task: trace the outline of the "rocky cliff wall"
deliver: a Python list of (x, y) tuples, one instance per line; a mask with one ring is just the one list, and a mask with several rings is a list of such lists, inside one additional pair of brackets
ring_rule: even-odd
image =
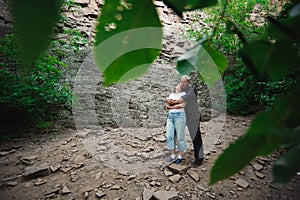
[[(80, 66), (74, 82), (74, 90), (78, 97), (78, 103), (73, 109), (75, 123), (78, 128), (85, 128), (93, 126), (128, 127), (159, 127), (165, 124), (166, 120), (165, 99), (180, 80), (180, 76), (175, 68), (175, 60), (187, 49), (193, 46), (194, 42), (183, 37), (183, 33), (185, 26), (189, 19), (187, 14), (182, 20), (170, 9), (169, 9), (160, 1), (154, 1), (157, 10), (163, 26), (163, 47), (160, 55), (147, 73), (142, 77), (131, 82), (116, 85), (105, 88), (101, 86), (102, 80), (101, 74), (97, 71), (92, 53), (86, 56)], [(219, 114), (216, 110), (211, 109), (211, 93), (203, 82), (200, 81), (195, 73), (192, 76), (193, 82), (196, 86), (198, 91), (198, 99), (203, 120), (207, 120)], [(90, 20), (88, 27), (94, 27), (96, 23), (94, 20)], [(95, 17), (95, 15), (83, 15), (84, 19)], [(87, 35), (94, 36), (95, 32), (86, 31)], [(73, 24), (77, 23), (73, 15), (71, 18)], [(82, 25), (80, 30), (86, 30)], [(83, 22), (88, 20), (79, 20)], [(82, 3), (80, 5), (88, 5)], [(224, 105), (222, 101), (225, 97), (220, 102)]]
[[(173, 11), (165, 6), (162, 1), (154, 1), (155, 6), (159, 14), (163, 27), (163, 40), (161, 53), (147, 74), (140, 78), (129, 83), (117, 85), (105, 88), (101, 86), (102, 80), (102, 76), (97, 71), (90, 48), (84, 48), (78, 54), (68, 56), (64, 61), (68, 64), (67, 68), (62, 69), (64, 75), (65, 81), (71, 84), (74, 88), (83, 87), (75, 92), (78, 96), (77, 100), (78, 106), (73, 109), (75, 123), (78, 127), (101, 126), (109, 126), (114, 127), (123, 126), (152, 127), (164, 125), (166, 116), (165, 103), (165, 99), (173, 89), (180, 79), (179, 75), (175, 68), (175, 60), (187, 49), (193, 46), (194, 42), (183, 37), (183, 32), (186, 26), (189, 22), (189, 14), (184, 15), (183, 19), (179, 18)], [(62, 30), (73, 29), (78, 30), (89, 39), (92, 45), (95, 34), (95, 27), (103, 4), (103, 0), (75, 0), (70, 4), (66, 4), (63, 8), (63, 18), (57, 26), (58, 33), (57, 38), (64, 38), (64, 34)], [(198, 99), (203, 120), (208, 120), (213, 116), (219, 114), (211, 109), (211, 93), (203, 82), (200, 82), (196, 74), (192, 74), (193, 82), (196, 86), (199, 94)], [(0, 26), (6, 27), (3, 32), (7, 32), (12, 26), (12, 19), (9, 15), (9, 8), (4, 0), (0, 0), (0, 19)], [(92, 86), (88, 83), (93, 79)], [(77, 81), (79, 78), (82, 82)]]
[[(68, 64), (67, 68), (63, 70), (65, 80), (73, 85), (79, 77), (84, 82), (89, 82), (92, 76), (97, 83), (87, 88), (88, 84), (83, 84), (86, 90), (80, 90), (78, 101), (83, 107), (81, 111), (85, 114), (80, 116), (82, 127), (99, 124), (102, 126), (132, 126), (149, 127), (162, 125), (165, 121), (166, 112), (164, 109), (164, 98), (168, 95), (179, 80), (179, 75), (175, 68), (175, 60), (187, 49), (193, 46), (194, 41), (182, 37), (186, 27), (192, 19), (191, 13), (185, 13), (182, 19), (175, 15), (173, 11), (165, 6), (162, 1), (154, 1), (154, 2), (163, 26), (163, 41), (161, 53), (149, 71), (146, 75), (132, 82), (125, 84), (117, 85), (105, 88), (101, 87), (102, 79), (101, 74), (98, 74), (93, 59), (90, 48), (83, 48), (82, 51), (65, 59)], [(63, 38), (64, 34), (62, 30), (72, 29), (79, 30), (92, 44), (95, 33), (95, 28), (104, 0), (74, 0), (72, 3), (66, 4), (63, 8), (64, 19), (57, 25), (58, 33), (58, 38)], [(214, 90), (209, 90), (203, 82), (199, 81), (195, 72), (192, 76), (193, 82), (196, 86), (199, 94), (198, 99), (203, 120), (207, 120), (219, 114), (218, 109), (226, 106), (224, 92), (221, 82)], [(12, 20), (9, 14), (9, 9), (5, 0), (0, 0), (0, 21), (1, 35), (6, 33), (12, 28)], [(263, 17), (266, 13), (262, 11), (260, 7), (256, 6), (248, 19), (258, 26), (265, 22)], [(197, 12), (197, 19), (204, 17), (202, 12)], [(272, 1), (273, 6), (281, 3), (281, 1)], [(198, 29), (206, 25), (200, 22)], [(86, 67), (83, 63), (89, 63)]]

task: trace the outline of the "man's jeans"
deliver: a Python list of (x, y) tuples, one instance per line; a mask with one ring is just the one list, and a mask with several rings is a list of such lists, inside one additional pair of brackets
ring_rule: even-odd
[(169, 113), (167, 119), (166, 131), (167, 145), (167, 149), (170, 150), (175, 150), (175, 145), (174, 141), (175, 137), (174, 138), (175, 132), (176, 129), (177, 140), (178, 142), (177, 146), (179, 151), (185, 151), (186, 149), (185, 131), (186, 121), (186, 117), (185, 112), (176, 112), (174, 113)]

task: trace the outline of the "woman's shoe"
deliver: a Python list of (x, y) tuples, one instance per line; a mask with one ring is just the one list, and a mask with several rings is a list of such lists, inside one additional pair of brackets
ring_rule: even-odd
[(176, 164), (179, 165), (182, 163), (182, 159), (178, 158), (177, 157)]
[(176, 157), (174, 158), (169, 157), (165, 162), (166, 164), (170, 164), (176, 161)]

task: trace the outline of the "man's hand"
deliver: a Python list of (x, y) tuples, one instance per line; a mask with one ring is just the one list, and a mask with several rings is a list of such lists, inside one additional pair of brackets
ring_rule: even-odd
[(174, 105), (174, 102), (175, 100), (170, 99), (166, 99), (166, 108), (167, 110), (172, 108), (170, 107)]
[[(167, 101), (166, 104), (166, 108), (167, 110), (172, 109), (170, 107), (174, 104), (172, 104), (174, 100), (169, 100), (171, 101)], [(168, 104), (168, 102), (169, 102), (169, 103)]]

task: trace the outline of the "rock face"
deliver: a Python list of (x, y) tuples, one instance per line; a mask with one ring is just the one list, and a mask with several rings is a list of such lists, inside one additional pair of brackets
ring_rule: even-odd
[[(102, 81), (102, 76), (98, 71), (94, 61), (94, 57), (91, 53), (87, 55), (80, 66), (74, 82), (74, 92), (78, 97), (78, 103), (73, 109), (74, 118), (77, 129), (92, 128), (96, 126), (107, 127), (136, 127), (151, 128), (160, 127), (165, 124), (166, 113), (165, 106), (165, 98), (173, 91), (175, 86), (179, 83), (180, 76), (176, 69), (174, 61), (188, 49), (192, 47), (195, 43), (194, 41), (185, 39), (182, 35), (184, 28), (182, 21), (172, 10), (168, 8), (160, 1), (155, 1), (156, 8), (159, 14), (163, 27), (163, 37), (161, 53), (148, 72), (143, 76), (128, 83), (120, 84), (104, 88), (101, 85)], [(211, 101), (213, 100), (211, 93), (203, 82), (200, 82), (196, 73), (191, 75), (192, 81), (198, 92), (198, 99), (203, 121), (208, 121), (220, 113), (213, 110)], [(85, 1), (81, 1), (80, 5), (86, 5)], [(224, 93), (222, 89), (218, 91)], [(186, 16), (185, 21), (189, 19)]]
[[(165, 104), (165, 99), (179, 81), (180, 77), (175, 67), (174, 61), (188, 49), (194, 45), (194, 41), (188, 40), (182, 36), (185, 24), (190, 18), (186, 14), (182, 20), (170, 9), (165, 6), (162, 1), (153, 1), (158, 13), (163, 26), (163, 37), (161, 53), (147, 74), (140, 78), (130, 83), (104, 88), (99, 85), (102, 83), (102, 76), (98, 71), (94, 63), (94, 58), (86, 49), (84, 54), (80, 55), (73, 55), (74, 58), (83, 57), (75, 62), (68, 62), (67, 70), (62, 71), (67, 82), (71, 85), (79, 79), (83, 82), (78, 84), (79, 91), (75, 91), (80, 105), (75, 109), (75, 115), (79, 115), (80, 121), (75, 118), (76, 128), (89, 128), (92, 126), (125, 127), (158, 127), (165, 123), (166, 112), (164, 108)], [(61, 30), (75, 29), (87, 37), (93, 44), (95, 33), (95, 28), (100, 11), (104, 1), (100, 0), (75, 0), (74, 3), (64, 5), (63, 9), (64, 20), (57, 25), (58, 33), (57, 38), (63, 38), (67, 35)], [(211, 109), (211, 93), (208, 89), (205, 84), (199, 81), (197, 75), (192, 75), (193, 82), (198, 91), (198, 99), (203, 121), (208, 120), (219, 113)], [(0, 7), (0, 26), (7, 26), (12, 24), (12, 20), (9, 16), (9, 7), (1, 0)]]
[(12, 20), (9, 13), (9, 7), (4, 0), (0, 0), (0, 37), (2, 37), (6, 34), (10, 32), (12, 27), (11, 22)]
[[(163, 37), (161, 53), (151, 68), (144, 76), (129, 83), (104, 88), (100, 86), (102, 82), (102, 75), (99, 73), (95, 64), (93, 55), (87, 50), (81, 55), (73, 55), (74, 58), (83, 57), (75, 62), (69, 62), (67, 69), (63, 73), (67, 83), (75, 84), (75, 93), (78, 98), (78, 105), (73, 111), (76, 127), (80, 129), (98, 126), (105, 127), (158, 127), (164, 124), (166, 115), (165, 106), (165, 99), (179, 81), (180, 77), (176, 69), (174, 61), (188, 49), (193, 46), (196, 42), (187, 39), (182, 36), (186, 25), (191, 19), (190, 14), (184, 14), (182, 19), (160, 1), (153, 1), (163, 26)], [(64, 38), (65, 34), (62, 30), (74, 29), (85, 35), (87, 39), (93, 43), (95, 34), (95, 28), (104, 0), (75, 0), (72, 4), (64, 5), (63, 10), (64, 20), (58, 24), (58, 38)], [(205, 84), (199, 80), (197, 74), (191, 74), (192, 81), (198, 92), (198, 101), (202, 117), (202, 121), (207, 121), (219, 115), (222, 110), (226, 105), (224, 93), (224, 88), (222, 83), (218, 84), (214, 90), (209, 90)], [(0, 0), (0, 26), (10, 27), (12, 23), (8, 7), (3, 0)], [(251, 20), (255, 20), (261, 24), (261, 17), (257, 17), (259, 8), (257, 5), (251, 15)], [(206, 25), (200, 20), (204, 17), (202, 12), (196, 13), (200, 18), (199, 26)], [(2, 35), (7, 31), (1, 28)]]

